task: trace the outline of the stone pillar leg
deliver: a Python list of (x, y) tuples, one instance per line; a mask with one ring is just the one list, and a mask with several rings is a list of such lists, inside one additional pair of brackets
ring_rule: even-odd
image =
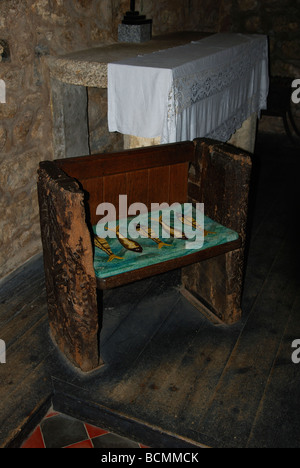
[(231, 138), (228, 143), (242, 150), (246, 151), (250, 153), (254, 153), (255, 145), (256, 141), (257, 127), (257, 119), (258, 117), (256, 113), (254, 113), (244, 122), (241, 128), (236, 131), (236, 132)]
[(90, 154), (89, 143), (88, 118), (88, 114), (87, 110), (88, 106), (87, 89), (83, 86), (77, 86), (63, 83), (53, 78), (51, 80), (51, 103), (53, 119), (53, 136), (54, 158), (57, 159), (80, 156), (84, 156)]

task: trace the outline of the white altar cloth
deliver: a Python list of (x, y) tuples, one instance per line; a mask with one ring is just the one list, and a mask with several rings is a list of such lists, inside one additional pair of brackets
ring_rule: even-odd
[(147, 138), (161, 137), (161, 143), (168, 143), (189, 140), (200, 137), (212, 138), (225, 142), (232, 136), (253, 113), (259, 114), (266, 106), (269, 86), (268, 63), (268, 41), (266, 36), (223, 33), (219, 33), (189, 44), (108, 64), (108, 121), (109, 131)]

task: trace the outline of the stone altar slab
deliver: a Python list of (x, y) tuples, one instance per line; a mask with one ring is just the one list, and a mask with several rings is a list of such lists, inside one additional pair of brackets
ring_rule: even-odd
[(268, 73), (268, 44), (266, 35), (249, 34), (219, 33), (203, 39), (178, 47), (115, 62), (108, 64), (108, 125), (111, 132), (133, 135), (137, 137), (154, 138), (160, 135), (162, 144), (191, 140), (198, 138), (210, 138), (226, 143), (231, 137), (253, 113), (259, 114), (266, 107), (269, 81)]
[[(115, 42), (101, 46), (73, 52), (65, 55), (43, 57), (50, 74), (52, 119), (53, 123), (53, 150), (55, 159), (89, 154), (88, 102), (87, 87), (107, 89), (107, 71), (108, 63), (119, 60), (170, 48), (186, 44), (192, 41), (199, 40), (209, 35), (208, 33), (198, 32), (180, 32), (159, 36), (154, 36), (151, 41), (140, 43), (123, 43)], [(141, 142), (137, 141), (135, 147), (142, 146)], [(130, 141), (125, 147), (134, 144)], [(146, 142), (147, 146), (152, 142)]]
[[(61, 158), (75, 156), (82, 156), (89, 153), (89, 139), (87, 105), (87, 87), (107, 89), (107, 72), (109, 63), (182, 45), (199, 40), (211, 35), (210, 33), (196, 32), (178, 32), (160, 36), (154, 36), (151, 41), (140, 43), (122, 43), (116, 42), (59, 56), (47, 56), (43, 58), (49, 70), (51, 87), (51, 103), (53, 123), (53, 144), (54, 158)], [(249, 152), (253, 152), (255, 143), (257, 115), (252, 115), (244, 124), (241, 130), (237, 131), (230, 141), (234, 145)], [(134, 137), (130, 135), (124, 135), (124, 149), (160, 144), (160, 138), (151, 139)], [(77, 144), (73, 145), (76, 139)]]
[(181, 32), (158, 36), (154, 36), (151, 41), (140, 43), (113, 43), (89, 49), (74, 52), (66, 55), (45, 57), (46, 62), (49, 68), (51, 77), (66, 83), (74, 85), (89, 87), (107, 88), (107, 67), (109, 63), (128, 58), (134, 57), (141, 54), (146, 54), (186, 44), (190, 42), (199, 40), (210, 35), (209, 33), (197, 32)]

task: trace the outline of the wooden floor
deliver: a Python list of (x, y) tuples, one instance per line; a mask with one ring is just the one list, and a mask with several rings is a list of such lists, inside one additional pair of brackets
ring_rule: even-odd
[(285, 138), (259, 135), (254, 161), (255, 165), (251, 210), (251, 232), (243, 302), (243, 320), (234, 326), (214, 326), (196, 311), (178, 292), (180, 277), (178, 272), (147, 280), (106, 293), (103, 326), (101, 337), (101, 352), (106, 365), (96, 372), (85, 376), (69, 367), (53, 344), (49, 335), (42, 261), (40, 256), (27, 264), (0, 285), (0, 338), (7, 343), (6, 364), (0, 364), (0, 447), (18, 446), (47, 410), (51, 402), (57, 410), (103, 427), (103, 423), (116, 432), (157, 448), (200, 446), (217, 447), (256, 447), (279, 448), (300, 447), (300, 366), (292, 362), (292, 342), (300, 337), (300, 298), (298, 232), (300, 151), (292, 148)]

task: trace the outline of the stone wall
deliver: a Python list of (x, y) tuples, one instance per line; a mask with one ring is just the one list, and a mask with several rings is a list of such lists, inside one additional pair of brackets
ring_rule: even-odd
[[(270, 60), (270, 71), (273, 76), (286, 76), (294, 78), (300, 78), (300, 2), (296, 0), (227, 0), (222, 3), (222, 7), (220, 11), (219, 26), (220, 30), (245, 33), (253, 33), (266, 34), (269, 38)], [(276, 133), (283, 133), (284, 129), (283, 124), (281, 119), (275, 118), (263, 117), (260, 123), (260, 130)], [(300, 105), (292, 105), (294, 114), (300, 129)]]
[[(36, 172), (39, 161), (53, 158), (48, 74), (43, 61), (44, 55), (56, 55), (112, 42), (117, 39), (117, 27), (129, 6), (129, 0), (0, 0), (0, 80), (5, 80), (7, 103), (0, 105), (0, 280), (41, 250), (38, 207), (36, 189)], [(153, 35), (182, 30), (260, 32), (270, 35), (272, 72), (300, 76), (299, 63), (299, 0), (163, 0), (137, 0), (136, 5), (140, 12), (153, 19)], [(118, 150), (124, 144), (119, 135), (110, 135), (107, 128), (106, 94), (103, 90), (89, 89), (90, 102), (89, 111), (90, 118), (91, 148), (93, 152)]]
[(295, 0), (227, 0), (226, 5), (226, 14), (220, 26), (224, 29), (234, 32), (266, 34), (269, 36), (271, 64), (271, 75), (293, 76), (299, 77), (300, 71), (300, 2)]
[[(112, 42), (117, 39), (117, 27), (125, 13), (129, 8), (130, 0), (0, 0), (0, 78), (6, 82), (7, 104), (0, 103), (0, 280), (31, 257), (41, 251), (39, 218), (36, 189), (36, 173), (39, 161), (52, 158), (51, 115), (49, 96), (48, 74), (43, 64), (43, 56), (60, 54)], [(197, 29), (197, 18), (194, 14), (197, 0), (163, 0), (159, 2), (152, 0), (137, 0), (136, 7), (154, 21), (153, 33), (157, 34), (186, 29)], [(89, 111), (90, 115), (91, 151), (110, 151), (122, 147), (123, 141), (118, 135), (109, 134), (106, 121), (106, 94), (103, 90), (89, 89), (90, 102)], [(6, 49), (7, 43), (9, 48), (9, 58)]]

